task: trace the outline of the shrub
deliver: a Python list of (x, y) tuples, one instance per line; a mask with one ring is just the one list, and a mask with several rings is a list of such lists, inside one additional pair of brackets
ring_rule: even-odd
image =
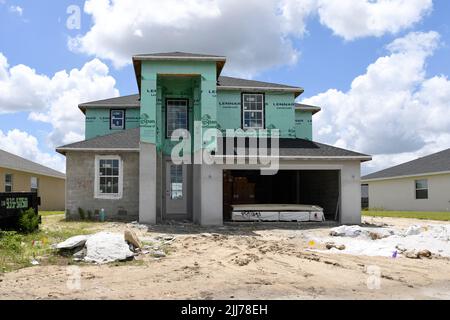
[(88, 210), (87, 213), (88, 220), (90, 220), (91, 221), (93, 217), (93, 214), (91, 210)]
[(23, 211), (20, 215), (18, 222), (18, 228), (20, 232), (25, 233), (31, 233), (35, 231), (39, 228), (40, 219), (38, 214), (36, 214), (33, 208)]
[(78, 212), (81, 220), (85, 220), (86, 216), (85, 212), (82, 208), (78, 208)]

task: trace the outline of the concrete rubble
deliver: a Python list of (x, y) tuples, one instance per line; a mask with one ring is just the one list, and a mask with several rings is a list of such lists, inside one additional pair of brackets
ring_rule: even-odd
[(169, 244), (176, 238), (170, 235), (161, 235), (151, 239), (142, 239), (149, 242), (153, 245), (143, 245), (142, 242), (132, 230), (127, 229), (122, 233), (101, 232), (87, 236), (83, 235), (72, 237), (54, 246), (54, 248), (59, 250), (63, 253), (73, 255), (74, 261), (82, 261), (103, 264), (118, 261), (123, 261), (131, 259), (139, 255), (150, 255), (157, 259), (167, 257), (162, 247)]

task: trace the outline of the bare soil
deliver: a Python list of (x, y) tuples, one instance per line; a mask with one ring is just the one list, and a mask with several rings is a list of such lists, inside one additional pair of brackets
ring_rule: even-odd
[[(40, 265), (0, 275), (0, 299), (450, 299), (450, 260), (441, 258), (414, 260), (403, 258), (391, 258), (356, 256), (311, 252), (311, 244), (307, 241), (309, 234), (327, 236), (332, 225), (304, 224), (289, 224), (249, 224), (229, 225), (219, 228), (204, 228), (189, 224), (151, 226), (148, 230), (133, 228), (140, 238), (145, 241), (163, 234), (175, 235), (175, 239), (167, 248), (169, 254), (165, 258), (157, 259), (149, 255), (142, 255), (132, 262), (115, 263), (106, 265), (76, 264), (80, 272), (80, 288), (71, 285), (73, 278), (73, 265)], [(440, 223), (407, 219), (385, 218), (365, 218), (366, 223), (404, 228), (414, 224)], [(381, 271), (380, 288), (369, 289), (370, 276), (367, 271), (369, 266), (377, 266)], [(95, 229), (122, 232), (127, 228), (126, 224), (114, 223), (96, 224)]]

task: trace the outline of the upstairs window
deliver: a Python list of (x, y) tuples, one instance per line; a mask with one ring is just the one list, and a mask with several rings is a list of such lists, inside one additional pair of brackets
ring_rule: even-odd
[(5, 174), (5, 192), (9, 193), (12, 192), (13, 192), (13, 175), (11, 174)]
[(122, 162), (119, 156), (114, 156), (96, 156), (95, 167), (96, 170), (95, 175), (95, 198), (114, 199), (121, 198), (122, 194), (122, 183), (123, 179), (122, 166)]
[(424, 179), (422, 180), (416, 180), (415, 183), (415, 195), (417, 200), (421, 200), (428, 199), (428, 180)]
[(170, 138), (175, 130), (179, 129), (183, 129), (188, 130), (188, 100), (180, 99), (168, 99), (166, 103), (166, 137)]
[(111, 110), (110, 115), (110, 129), (113, 130), (121, 130), (125, 129), (125, 110)]
[(30, 181), (31, 189), (30, 187), (31, 192), (36, 193), (38, 193), (38, 178), (36, 177), (31, 177)]
[(264, 94), (242, 94), (243, 122), (243, 130), (250, 129), (264, 129)]

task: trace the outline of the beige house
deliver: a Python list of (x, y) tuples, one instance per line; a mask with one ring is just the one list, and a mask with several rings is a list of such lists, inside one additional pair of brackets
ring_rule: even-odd
[(37, 192), (41, 200), (41, 205), (38, 210), (49, 211), (63, 211), (65, 207), (65, 174), (25, 159), (0, 149), (0, 192)]
[(362, 177), (363, 188), (368, 194), (369, 208), (375, 208), (398, 211), (421, 211), (444, 212), (450, 212), (450, 148), (441, 152), (390, 168)]

